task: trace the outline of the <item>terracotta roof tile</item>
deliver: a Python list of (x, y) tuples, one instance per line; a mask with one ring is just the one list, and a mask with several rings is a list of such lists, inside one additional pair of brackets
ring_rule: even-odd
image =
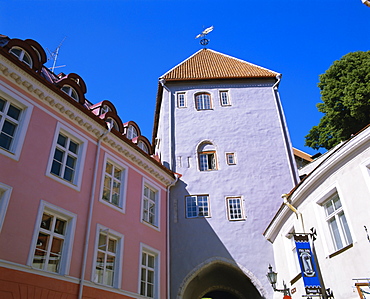
[(176, 80), (193, 80), (206, 79), (257, 78), (276, 77), (278, 73), (250, 63), (209, 49), (202, 49), (169, 71), (161, 77), (167, 81)]

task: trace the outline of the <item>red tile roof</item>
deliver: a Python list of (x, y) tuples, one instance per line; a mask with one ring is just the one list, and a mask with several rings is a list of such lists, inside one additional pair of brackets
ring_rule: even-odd
[(184, 80), (217, 79), (253, 78), (266, 78), (271, 77), (275, 78), (278, 74), (278, 73), (242, 60), (208, 49), (202, 49), (166, 73), (161, 77), (167, 81)]

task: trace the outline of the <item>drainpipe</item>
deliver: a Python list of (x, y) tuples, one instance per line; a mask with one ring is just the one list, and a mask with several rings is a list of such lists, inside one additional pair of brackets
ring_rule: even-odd
[(170, 232), (170, 188), (174, 186), (178, 180), (182, 175), (177, 173), (173, 173), (175, 174), (175, 180), (168, 185), (167, 188), (167, 225), (166, 229), (167, 231), (166, 235), (167, 243), (167, 265), (166, 263), (167, 271), (167, 299), (170, 299), (170, 240), (169, 236)]
[(301, 231), (301, 233), (305, 233), (304, 225), (303, 221), (303, 217), (301, 213), (290, 203), (289, 196), (287, 194), (283, 194), (282, 196), (284, 204), (291, 210), (296, 214), (297, 218), (299, 221), (300, 226), (299, 228)]
[(169, 149), (168, 147), (169, 154), (169, 158), (167, 162), (169, 163), (169, 169), (172, 170), (173, 170), (172, 164), (173, 166), (172, 147), (172, 134), (173, 128), (172, 121), (173, 123), (172, 116), (172, 94), (170, 90), (165, 84), (167, 82), (163, 78), (159, 80), (159, 81), (163, 88), (165, 88), (168, 93), (168, 139), (168, 143)]
[(101, 147), (101, 143), (103, 138), (110, 132), (113, 126), (112, 122), (107, 122), (108, 129), (98, 138), (96, 155), (95, 159), (95, 163), (93, 177), (93, 182), (91, 190), (91, 194), (87, 224), (85, 239), (82, 266), (81, 271), (81, 275), (79, 289), (78, 299), (82, 299), (84, 283), (84, 279), (86, 270), (87, 256), (88, 254), (89, 240), (91, 229), (92, 218), (94, 203), (95, 194), (97, 177), (98, 165)]
[(297, 172), (295, 166), (294, 156), (292, 152), (290, 138), (288, 133), (285, 119), (281, 104), (280, 97), (277, 89), (279, 84), (281, 80), (281, 74), (276, 75), (276, 82), (272, 87), (273, 94), (275, 98), (276, 103), (279, 116), (280, 123), (282, 132), (284, 137), (284, 141), (286, 149), (286, 153), (288, 157), (289, 161), (289, 166), (293, 183), (293, 185), (297, 185), (299, 181)]

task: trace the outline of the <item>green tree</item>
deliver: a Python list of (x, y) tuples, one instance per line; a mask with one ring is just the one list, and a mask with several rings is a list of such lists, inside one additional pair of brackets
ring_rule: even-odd
[(316, 149), (322, 148), (329, 149), (348, 138), (370, 123), (370, 51), (365, 52), (359, 51), (346, 54), (339, 60), (335, 61), (325, 73), (320, 76), (320, 82), (317, 84), (320, 89), (322, 103), (317, 104), (318, 110), (324, 114), (318, 125), (311, 128), (308, 135), (305, 136), (307, 146)]

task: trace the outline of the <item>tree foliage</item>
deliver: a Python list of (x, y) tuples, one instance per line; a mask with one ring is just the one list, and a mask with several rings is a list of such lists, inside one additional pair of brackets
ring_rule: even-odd
[(320, 76), (320, 82), (317, 84), (320, 89), (322, 103), (317, 104), (318, 110), (324, 114), (318, 125), (311, 128), (308, 135), (305, 136), (306, 140), (306, 145), (315, 149), (324, 148), (329, 149), (356, 133), (370, 123), (370, 51), (365, 52), (359, 51), (358, 52), (348, 53), (339, 60), (335, 61), (325, 73)]

